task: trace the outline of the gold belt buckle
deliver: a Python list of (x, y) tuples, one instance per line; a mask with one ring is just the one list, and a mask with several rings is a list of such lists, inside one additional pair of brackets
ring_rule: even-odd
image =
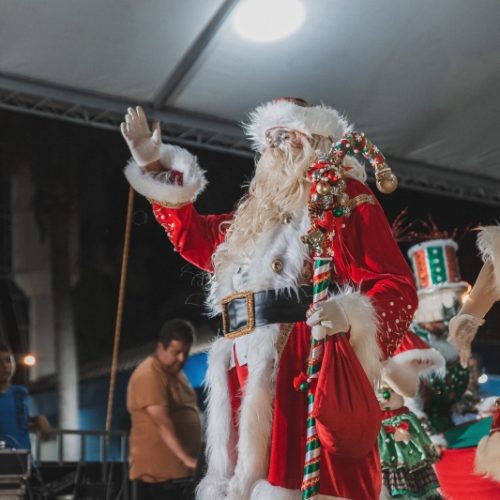
[[(254, 330), (255, 326), (254, 299), (254, 294), (250, 290), (245, 292), (241, 292), (230, 295), (221, 300), (223, 331), (224, 337), (231, 339), (239, 337), (250, 333)], [(236, 299), (245, 299), (247, 308), (247, 324), (239, 329), (233, 331), (229, 331), (229, 320), (227, 307), (230, 302)]]

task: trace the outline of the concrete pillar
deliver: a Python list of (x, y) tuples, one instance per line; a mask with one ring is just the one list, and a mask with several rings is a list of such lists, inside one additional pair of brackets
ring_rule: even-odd
[(37, 356), (37, 364), (29, 370), (31, 381), (56, 373), (55, 361), (54, 324), (49, 239), (48, 234), (42, 235), (36, 221), (33, 206), (33, 201), (35, 193), (28, 164), (18, 165), (14, 171), (11, 179), (12, 265), (12, 274), (14, 282), (29, 300), (29, 338), (30, 350)]

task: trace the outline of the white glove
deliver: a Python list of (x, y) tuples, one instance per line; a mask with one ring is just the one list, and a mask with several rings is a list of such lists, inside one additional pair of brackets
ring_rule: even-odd
[(142, 107), (138, 106), (134, 109), (129, 107), (124, 121), (120, 125), (121, 132), (127, 143), (134, 159), (137, 163), (141, 167), (156, 161), (160, 159), (161, 133), (159, 121), (154, 123), (152, 134)]
[(478, 329), (485, 321), (484, 319), (473, 316), (469, 314), (458, 314), (449, 321), (448, 332), (448, 341), (456, 346), (459, 352), (460, 362), (463, 367), (467, 367), (468, 362), (471, 352), (471, 344), (476, 334)]
[(311, 313), (306, 322), (308, 325), (312, 327), (312, 337), (316, 340), (322, 340), (328, 335), (332, 335), (341, 332), (348, 332), (350, 325), (342, 305), (337, 300), (328, 300), (313, 304), (310, 310)]

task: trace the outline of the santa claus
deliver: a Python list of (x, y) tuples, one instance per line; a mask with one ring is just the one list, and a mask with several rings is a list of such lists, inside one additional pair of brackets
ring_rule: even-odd
[[(381, 361), (392, 354), (411, 321), (417, 302), (412, 274), (396, 244), (381, 207), (366, 184), (365, 167), (348, 155), (319, 193), (334, 201), (325, 235), (332, 264), (329, 273), (332, 284), (328, 299), (311, 307), (311, 249), (315, 243), (311, 228), (310, 177), (307, 170), (350, 129), (347, 123), (332, 107), (312, 106), (297, 98), (282, 98), (260, 106), (250, 114), (245, 130), (260, 156), (247, 194), (232, 213), (220, 215), (200, 215), (193, 204), (206, 185), (205, 175), (194, 156), (179, 147), (161, 144), (160, 126), (156, 123), (151, 131), (141, 108), (129, 109), (121, 129), (133, 156), (124, 173), (134, 189), (149, 199), (156, 219), (165, 229), (175, 249), (190, 263), (211, 274), (207, 302), (214, 315), (221, 314), (223, 332), (210, 349), (206, 380), (208, 385), (207, 446), (208, 471), (197, 490), (198, 500), (232, 499), (286, 500), (313, 497), (364, 500), (379, 498), (382, 479), (376, 441), (381, 422), (372, 384), (379, 376)], [(316, 392), (315, 414), (321, 425), (319, 463), (308, 462), (311, 440), (309, 435), (308, 400), (311, 391)], [(317, 340), (324, 340), (324, 357), (317, 384), (308, 385), (307, 368), (312, 329)], [(309, 488), (309, 474), (321, 474), (317, 491)], [(387, 180), (387, 169), (382, 169), (381, 183)], [(309, 394), (300, 390), (309, 385)]]

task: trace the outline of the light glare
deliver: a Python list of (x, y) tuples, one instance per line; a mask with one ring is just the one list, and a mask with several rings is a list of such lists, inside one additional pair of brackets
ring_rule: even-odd
[(234, 14), (234, 27), (237, 33), (244, 38), (255, 42), (266, 43), (277, 41), (287, 37), (299, 29), (302, 25), (305, 19), (305, 11), (304, 6), (300, 0), (244, 0), (239, 3)]
[(22, 361), (25, 366), (34, 366), (36, 363), (36, 358), (34, 355), (30, 354), (29, 354), (24, 356)]
[(483, 384), (487, 382), (488, 380), (488, 375), (486, 374), (482, 374), (478, 379), (478, 383), (481, 384)]

